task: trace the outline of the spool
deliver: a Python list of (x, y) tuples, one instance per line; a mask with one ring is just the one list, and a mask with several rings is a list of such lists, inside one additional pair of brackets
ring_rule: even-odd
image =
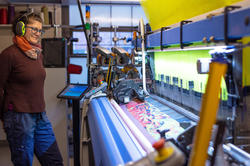
[(44, 22), (44, 13), (42, 12), (41, 11), (40, 16), (41, 17), (43, 24)]
[(53, 23), (53, 21), (52, 12), (48, 12), (49, 20), (49, 24), (52, 25)]
[(0, 11), (0, 24), (6, 24), (9, 22), (7, 21), (8, 19), (7, 9), (5, 8), (1, 8)]
[(9, 5), (8, 8), (8, 24), (12, 24), (15, 19), (15, 7), (13, 5)]
[(46, 6), (43, 6), (41, 9), (41, 10), (44, 14), (44, 24), (47, 25), (49, 24), (49, 20), (48, 9)]

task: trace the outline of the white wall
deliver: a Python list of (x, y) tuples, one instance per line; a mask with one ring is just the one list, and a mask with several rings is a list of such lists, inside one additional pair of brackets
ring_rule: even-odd
[(66, 78), (65, 80), (66, 73), (66, 69), (64, 68), (46, 68), (46, 70), (45, 91), (44, 89), (45, 97), (46, 109), (48, 117), (52, 124), (54, 130), (58, 145), (62, 154), (64, 161), (64, 165), (68, 165), (68, 152), (67, 133), (67, 109), (65, 100), (57, 99), (56, 97), (59, 92), (65, 87), (66, 83)]

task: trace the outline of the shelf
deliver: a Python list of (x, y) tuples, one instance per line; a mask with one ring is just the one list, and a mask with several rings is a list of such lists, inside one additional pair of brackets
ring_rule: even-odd
[(0, 28), (11, 28), (12, 26), (12, 24), (0, 24)]
[[(8, 28), (12, 27), (12, 24), (0, 24), (0, 28)], [(43, 25), (43, 28), (51, 28), (53, 26), (51, 25)]]
[[(75, 28), (75, 26), (65, 25), (58, 25), (52, 24), (54, 25), (43, 25), (43, 28), (47, 29), (50, 28)], [(11, 28), (12, 26), (12, 24), (0, 24), (0, 28)]]
[(24, 4), (22, 5), (31, 4), (61, 4), (61, 0), (34, 0), (36, 1), (32, 0), (5, 0), (3, 3), (1, 0), (0, 4), (4, 5), (9, 4)]

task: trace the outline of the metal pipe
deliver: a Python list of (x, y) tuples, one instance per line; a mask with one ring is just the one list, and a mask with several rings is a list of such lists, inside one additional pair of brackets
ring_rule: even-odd
[(228, 143), (227, 145), (223, 145), (223, 148), (224, 152), (234, 159), (236, 161), (242, 165), (246, 166), (250, 165), (250, 154), (249, 154), (241, 149), (232, 144)]
[(183, 108), (175, 104), (164, 99), (152, 94), (150, 94), (150, 98), (151, 97), (156, 100), (163, 104), (168, 106), (169, 107), (182, 115), (183, 115), (189, 119), (195, 122), (198, 122), (199, 120), (199, 116), (196, 115), (191, 112), (190, 112), (187, 110), (186, 110)]

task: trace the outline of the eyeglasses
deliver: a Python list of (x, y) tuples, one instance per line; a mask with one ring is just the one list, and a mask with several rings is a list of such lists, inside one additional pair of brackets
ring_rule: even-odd
[(32, 33), (37, 33), (37, 32), (41, 33), (41, 35), (45, 33), (44, 30), (33, 27), (29, 26), (26, 26), (26, 27), (31, 29), (32, 31)]

